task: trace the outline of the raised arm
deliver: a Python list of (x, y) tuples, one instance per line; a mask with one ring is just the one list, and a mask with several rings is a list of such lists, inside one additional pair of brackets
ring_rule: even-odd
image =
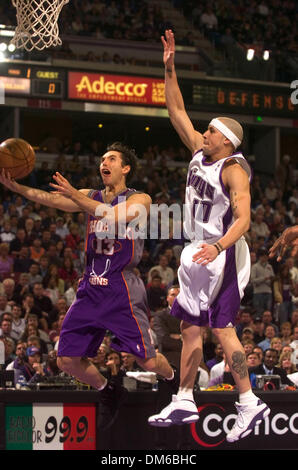
[(77, 190), (71, 186), (67, 179), (62, 176), (59, 172), (57, 172), (53, 177), (56, 183), (50, 183), (53, 188), (54, 188), (67, 198), (70, 198), (76, 205), (89, 214), (100, 219), (104, 218), (111, 221), (125, 223), (127, 223), (137, 218), (141, 223), (145, 223), (147, 220), (147, 216), (150, 210), (150, 206), (152, 201), (150, 196), (144, 193), (132, 195), (130, 198), (120, 203), (113, 207), (108, 204), (102, 203), (89, 198), (81, 191)]
[[(76, 212), (81, 211), (81, 207), (69, 198), (60, 193), (50, 192), (45, 191), (19, 184), (18, 182), (11, 178), (10, 174), (3, 169), (0, 175), (0, 183), (1, 183), (10, 190), (19, 194), (32, 201), (37, 202), (41, 204), (46, 206), (55, 208), (67, 212)], [(90, 190), (88, 189), (83, 189), (79, 191), (86, 196)]]
[(170, 119), (179, 136), (188, 149), (193, 153), (201, 148), (203, 143), (203, 138), (202, 134), (195, 130), (193, 125), (185, 110), (184, 102), (178, 83), (176, 74), (174, 61), (175, 51), (175, 42), (174, 33), (170, 30), (165, 30), (165, 36), (161, 37), (164, 49), (163, 60), (165, 67), (165, 91), (166, 103)]

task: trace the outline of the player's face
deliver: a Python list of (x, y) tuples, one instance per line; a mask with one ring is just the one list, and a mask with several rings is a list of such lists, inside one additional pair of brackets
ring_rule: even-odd
[(225, 136), (213, 126), (208, 126), (208, 127), (207, 131), (203, 134), (203, 151), (204, 155), (211, 156), (221, 152), (225, 147), (224, 146), (224, 142), (227, 140)]
[(173, 304), (175, 299), (179, 293), (180, 289), (176, 288), (173, 288), (169, 290), (167, 298), (168, 305), (171, 307)]
[(125, 177), (129, 171), (129, 165), (124, 166), (122, 160), (121, 153), (117, 151), (109, 151), (101, 157), (100, 172), (104, 185), (111, 185), (119, 183), (121, 179)]

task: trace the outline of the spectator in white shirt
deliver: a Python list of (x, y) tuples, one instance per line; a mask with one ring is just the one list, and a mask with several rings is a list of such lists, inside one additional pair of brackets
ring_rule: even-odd
[(298, 325), (294, 327), (293, 332), (293, 340), (290, 344), (290, 345), (293, 350), (292, 357), (291, 355), (291, 360), (296, 366), (298, 369)]
[(18, 341), (24, 332), (26, 326), (25, 319), (21, 318), (22, 314), (22, 309), (20, 305), (15, 304), (12, 308), (12, 324), (11, 337), (16, 341)]
[(264, 222), (264, 217), (263, 212), (261, 209), (256, 212), (254, 220), (251, 224), (251, 230), (255, 232), (256, 233), (258, 237), (262, 237), (266, 238), (269, 236), (270, 232), (268, 225)]
[(58, 217), (56, 221), (56, 227), (55, 231), (56, 235), (60, 236), (63, 241), (69, 233), (69, 229), (68, 229), (67, 225), (62, 217)]
[(168, 266), (168, 260), (167, 256), (163, 255), (160, 255), (159, 262), (159, 264), (151, 268), (148, 274), (148, 283), (151, 283), (151, 277), (153, 270), (156, 270), (160, 276), (162, 280), (162, 282), (165, 286), (169, 286), (173, 283), (174, 279), (174, 273), (173, 269)]
[(211, 8), (212, 7), (207, 7), (205, 11), (202, 14), (200, 18), (200, 22), (203, 27), (204, 28), (208, 30), (209, 29), (217, 29), (218, 23), (217, 17), (216, 17)]
[(258, 253), (258, 261), (252, 266), (251, 271), (251, 281), (253, 285), (253, 305), (256, 310), (258, 314), (262, 314), (264, 310), (271, 310), (272, 304), (272, 283), (274, 276), (274, 272), (272, 266), (268, 262), (268, 254), (266, 249), (260, 249)]
[(15, 239), (15, 232), (14, 234), (11, 230), (11, 224), (9, 220), (5, 220), (3, 224), (3, 227), (1, 232), (0, 237), (1, 242), (5, 243), (9, 243), (13, 240)]
[(267, 199), (271, 202), (275, 200), (277, 198), (278, 194), (278, 189), (274, 181), (275, 180), (271, 180), (266, 187), (264, 192)]

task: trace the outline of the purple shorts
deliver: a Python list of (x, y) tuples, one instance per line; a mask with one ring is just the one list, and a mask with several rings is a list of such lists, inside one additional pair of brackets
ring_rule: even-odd
[(109, 278), (105, 285), (95, 285), (90, 282), (88, 276), (84, 276), (78, 287), (76, 299), (70, 307), (64, 320), (59, 340), (58, 356), (75, 357), (95, 357), (99, 347), (108, 329), (114, 335), (111, 347), (119, 351), (128, 352), (140, 358), (147, 359), (156, 355), (153, 341), (150, 332), (150, 327), (148, 318), (147, 297), (143, 282), (130, 271), (124, 271), (123, 273), (115, 274)]

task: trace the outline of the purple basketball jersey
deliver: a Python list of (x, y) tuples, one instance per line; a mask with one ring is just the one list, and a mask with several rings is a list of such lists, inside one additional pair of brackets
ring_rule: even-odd
[[(86, 264), (85, 275), (100, 276), (106, 278), (114, 273), (118, 273), (126, 269), (130, 269), (137, 265), (141, 258), (144, 244), (144, 240), (140, 238), (134, 240), (125, 233), (119, 235), (115, 232), (115, 228), (114, 224), (109, 226), (93, 216), (89, 216), (87, 224), (86, 255)], [(113, 200), (111, 206), (115, 206), (137, 192), (132, 189), (126, 189)], [(93, 191), (90, 195), (91, 199), (103, 202), (102, 191)], [(111, 238), (108, 236), (112, 233)]]
[[(84, 276), (79, 285), (76, 298), (68, 311), (64, 320), (59, 341), (58, 355), (72, 357), (95, 357), (100, 345), (107, 330), (111, 331), (114, 337), (112, 347), (120, 351), (130, 352), (138, 357), (145, 358), (154, 357), (156, 353), (150, 331), (146, 291), (142, 280), (135, 275), (133, 269), (139, 262), (142, 255), (144, 240), (140, 238), (134, 240), (132, 237), (114, 234), (114, 238), (109, 237), (110, 228), (102, 224), (100, 220), (89, 215), (87, 225), (86, 248), (86, 263)], [(114, 206), (135, 193), (135, 190), (127, 189), (116, 197), (110, 205)], [(101, 191), (93, 191), (88, 195), (97, 201), (103, 202)]]

